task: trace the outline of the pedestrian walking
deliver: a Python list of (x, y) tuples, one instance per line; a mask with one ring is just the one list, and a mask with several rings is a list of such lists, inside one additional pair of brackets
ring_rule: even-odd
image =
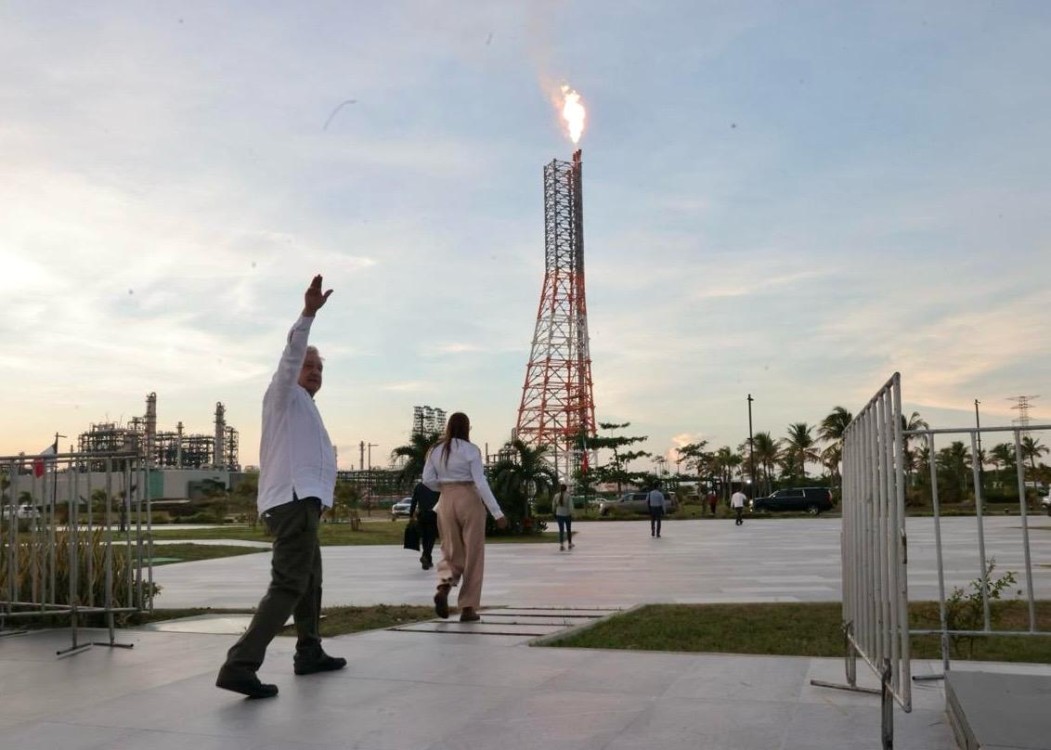
[(658, 484), (654, 483), (650, 491), (647, 496), (647, 504), (649, 512), (651, 524), (651, 537), (661, 538), (661, 528), (664, 511), (665, 499), (663, 494), (660, 490)]
[(420, 534), (421, 550), (420, 560), (423, 570), (427, 570), (433, 567), (432, 552), (438, 533), (437, 513), (434, 509), (438, 501), (440, 493), (429, 488), (421, 482), (414, 487), (410, 508), (410, 519), (415, 520)]
[(715, 517), (716, 513), (717, 503), (718, 499), (716, 493), (710, 492), (707, 497), (707, 501), (711, 516)]
[(436, 508), (442, 556), (437, 566), (438, 584), (434, 600), (436, 614), (443, 619), (449, 616), (448, 596), (451, 588), (459, 585), (458, 603), (461, 622), (477, 621), (484, 571), (486, 510), (492, 514), (498, 528), (506, 528), (507, 520), (489, 486), (484, 473), (480, 448), (469, 441), (470, 423), (466, 414), (458, 411), (449, 417), (443, 438), (428, 452), (422, 480), (430, 489), (441, 491)]
[(559, 489), (554, 499), (554, 513), (558, 528), (560, 551), (565, 551), (564, 538), (564, 533), (570, 550), (574, 548), (572, 528), (573, 508), (572, 498), (568, 496), (566, 484), (560, 484)]
[(735, 525), (738, 526), (743, 525), (743, 511), (748, 497), (739, 489), (732, 494), (730, 504), (735, 513)]
[(336, 471), (335, 453), (314, 399), (322, 384), (323, 362), (317, 349), (307, 344), (314, 317), (333, 292), (322, 292), (322, 277), (315, 275), (304, 296), (304, 309), (290, 332), (276, 372), (263, 398), (258, 507), (260, 517), (274, 539), (270, 584), (247, 630), (230, 649), (215, 685), (256, 699), (277, 696), (277, 685), (261, 683), (256, 674), (263, 662), (267, 647), (292, 614), (297, 632), (294, 671), (297, 676), (341, 669), (347, 664), (346, 659), (329, 656), (322, 649), (319, 628), (321, 604), (322, 565), (318, 534), (320, 518), (324, 508), (332, 508)]

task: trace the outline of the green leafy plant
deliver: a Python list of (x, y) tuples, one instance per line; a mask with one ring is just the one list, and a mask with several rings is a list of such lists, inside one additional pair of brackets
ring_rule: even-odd
[[(81, 530), (74, 547), (68, 531), (55, 531), (55, 588), (53, 600), (48, 602), (59, 605), (70, 605), (71, 551), (76, 560), (77, 572), (77, 586), (73, 596), (79, 606), (103, 606), (106, 601), (106, 561), (105, 530), (97, 529), (89, 534)], [(9, 543), (5, 540), (0, 546), (0, 590), (6, 597), (12, 576), (16, 600), (26, 602), (39, 600), (40, 581), (39, 577), (47, 552), (47, 540), (42, 536), (18, 541), (19, 547), (15, 556), (15, 566), (11, 568)], [(114, 544), (112, 551), (112, 567), (111, 606), (115, 608), (133, 607), (142, 608), (160, 589), (155, 583), (151, 591), (144, 583), (142, 597), (135, 583), (137, 571), (135, 560), (130, 558), (122, 545)]]
[[(1000, 600), (1002, 593), (1016, 583), (1015, 572), (1008, 571), (994, 581), (992, 577), (995, 566), (995, 558), (989, 558), (986, 565), (984, 576), (970, 582), (968, 591), (960, 587), (955, 587), (946, 601), (946, 620), (948, 631), (978, 631), (984, 629), (984, 616), (983, 589), (987, 590), (987, 597), (990, 602)], [(973, 658), (975, 635), (950, 635), (950, 642), (953, 653), (959, 658), (965, 649), (967, 659)], [(1002, 614), (999, 609), (990, 607), (990, 627), (994, 626), (1001, 618)]]

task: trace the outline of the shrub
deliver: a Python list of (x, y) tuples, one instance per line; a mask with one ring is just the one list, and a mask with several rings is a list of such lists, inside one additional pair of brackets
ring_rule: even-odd
[[(984, 629), (983, 581), (987, 590), (987, 595), (990, 602), (999, 600), (1003, 591), (1016, 583), (1015, 573), (1009, 571), (995, 581), (991, 579), (995, 564), (995, 558), (990, 558), (983, 577), (970, 582), (971, 591), (967, 593), (963, 588), (955, 587), (946, 601), (946, 622), (948, 630), (963, 630), (976, 631)], [(954, 653), (959, 657), (966, 645), (966, 658), (970, 659), (973, 655), (975, 636), (951, 635), (950, 642)], [(1002, 611), (990, 606), (990, 627), (994, 626), (1002, 616)]]
[[(106, 599), (106, 554), (104, 529), (97, 529), (89, 534), (83, 531), (78, 534), (76, 550), (78, 588), (74, 595), (79, 606), (104, 606)], [(9, 576), (14, 575), (15, 595), (18, 601), (29, 602), (40, 597), (34, 597), (34, 560), (39, 568), (47, 552), (45, 539), (20, 541), (15, 570), (9, 570), (9, 545), (6, 541), (0, 545), (0, 592), (8, 593)], [(139, 598), (138, 587), (134, 585), (136, 573), (135, 561), (129, 558), (124, 547), (114, 543), (113, 547), (112, 608), (132, 607), (141, 608), (160, 590), (154, 583), (152, 591), (143, 586), (143, 602)], [(55, 570), (55, 588), (53, 604), (66, 605), (71, 604), (69, 594), (71, 569), (69, 564), (71, 541), (69, 531), (55, 531), (56, 554), (54, 558)], [(89, 559), (91, 563), (91, 574), (89, 578)], [(131, 599), (127, 594), (130, 585)]]

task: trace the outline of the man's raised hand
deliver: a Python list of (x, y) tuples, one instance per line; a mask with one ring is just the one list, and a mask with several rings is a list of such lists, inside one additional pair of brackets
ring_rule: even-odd
[(313, 317), (316, 313), (326, 302), (328, 298), (332, 293), (331, 289), (322, 293), (322, 276), (319, 274), (314, 277), (304, 296), (304, 304), (303, 317)]

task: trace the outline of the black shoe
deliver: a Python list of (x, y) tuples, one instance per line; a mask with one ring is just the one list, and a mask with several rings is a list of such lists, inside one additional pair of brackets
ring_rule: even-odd
[(332, 657), (322, 652), (320, 657), (299, 659), (296, 659), (294, 663), (294, 674), (302, 676), (321, 672), (334, 671), (342, 669), (347, 665), (347, 659), (340, 657)]
[(434, 597), (435, 611), (439, 618), (447, 619), (449, 616), (448, 595), (450, 586), (446, 584), (439, 586)]
[(240, 672), (223, 667), (220, 671), (216, 681), (217, 687), (244, 695), (251, 699), (257, 699), (275, 697), (278, 693), (278, 687), (273, 684), (263, 684), (253, 672)]

